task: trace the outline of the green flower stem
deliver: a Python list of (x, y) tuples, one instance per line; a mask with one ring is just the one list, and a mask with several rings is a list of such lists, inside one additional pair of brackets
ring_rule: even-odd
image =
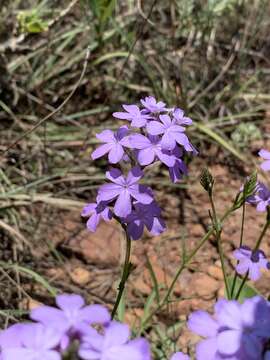
[[(256, 243), (255, 247), (253, 251), (254, 251), (258, 250), (263, 239), (266, 233), (268, 228), (270, 225), (270, 209), (268, 208), (267, 207), (267, 212), (266, 221), (261, 233)], [(238, 290), (235, 298), (236, 300), (238, 299), (245, 284), (248, 278), (248, 271), (243, 279), (241, 284)]]
[(225, 261), (224, 255), (222, 247), (221, 240), (222, 227), (217, 215), (214, 202), (213, 199), (212, 192), (209, 192), (209, 197), (213, 214), (213, 218), (212, 221), (214, 230), (216, 235), (216, 239), (217, 243), (219, 256), (220, 258), (223, 275), (226, 291), (227, 294), (230, 299), (230, 294), (227, 276), (226, 274)]
[(242, 281), (240, 286), (239, 287), (239, 288), (235, 297), (235, 300), (238, 300), (242, 290), (248, 278), (249, 271), (247, 271), (247, 274), (246, 272), (245, 276)]
[[(155, 314), (165, 306), (169, 300), (170, 297), (173, 291), (175, 285), (179, 277), (184, 269), (185, 269), (192, 259), (206, 242), (215, 231), (215, 229), (211, 228), (202, 238), (198, 244), (185, 259), (181, 265), (178, 269), (166, 293), (163, 298), (159, 304), (142, 322), (141, 327), (141, 331), (139, 332), (142, 332), (147, 324)], [(221, 219), (221, 225), (226, 219), (235, 209), (234, 207), (233, 207), (229, 209), (228, 209)]]
[[(243, 203), (243, 208), (241, 220), (241, 226), (240, 241), (239, 246), (240, 248), (243, 244), (243, 241), (244, 225), (245, 218), (246, 202)], [(238, 275), (236, 271), (235, 269), (233, 282), (230, 295), (231, 300), (233, 298), (234, 290), (235, 290), (236, 282)], [(238, 260), (237, 265), (239, 262)], [(245, 198), (245, 193), (244, 196)]]
[(254, 251), (258, 250), (265, 235), (267, 230), (270, 225), (270, 208), (267, 208), (267, 213), (266, 222), (261, 233), (259, 238), (258, 239), (254, 249)]
[(127, 281), (131, 271), (132, 265), (130, 261), (131, 251), (131, 239), (129, 235), (128, 234), (126, 226), (124, 225), (116, 218), (116, 219), (121, 225), (125, 233), (126, 241), (126, 248), (125, 257), (122, 275), (120, 283), (118, 287), (118, 293), (115, 304), (114, 305), (111, 316), (112, 320), (114, 318), (116, 313), (122, 297), (125, 289), (125, 285)]

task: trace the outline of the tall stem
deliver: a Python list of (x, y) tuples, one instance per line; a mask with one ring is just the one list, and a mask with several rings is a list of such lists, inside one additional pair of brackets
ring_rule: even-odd
[[(239, 246), (240, 248), (243, 244), (243, 240), (244, 226), (245, 216), (246, 204), (244, 201), (243, 206), (241, 222), (241, 226), (240, 241)], [(235, 269), (233, 282), (230, 295), (231, 299), (233, 298), (234, 290), (235, 290), (236, 282), (238, 275), (237, 276), (237, 272)], [(244, 196), (245, 198), (245, 194), (244, 192)], [(236, 262), (239, 263), (239, 262), (240, 261)]]
[(131, 239), (129, 235), (128, 234), (126, 226), (122, 225), (122, 227), (125, 233), (126, 241), (126, 246), (125, 257), (122, 275), (120, 283), (118, 287), (118, 293), (115, 304), (114, 305), (111, 316), (112, 320), (114, 318), (118, 308), (124, 292), (126, 283), (130, 274), (131, 268), (130, 256), (131, 254)]
[(222, 227), (217, 215), (214, 202), (213, 199), (212, 191), (210, 191), (209, 194), (210, 201), (213, 214), (213, 220), (212, 218), (213, 226), (213, 227), (215, 231), (218, 250), (218, 251), (220, 258), (223, 275), (226, 291), (226, 292), (229, 298), (230, 296), (229, 287), (226, 272), (224, 255), (221, 242), (221, 237)]
[[(143, 330), (146, 325), (157, 312), (164, 307), (164, 306), (168, 301), (173, 291), (175, 285), (178, 279), (182, 272), (190, 262), (200, 249), (210, 237), (214, 232), (214, 228), (211, 228), (202, 238), (198, 244), (185, 259), (181, 265), (178, 269), (166, 293), (161, 301), (158, 305), (144, 320), (141, 325), (141, 331)], [(232, 206), (232, 208), (228, 209), (221, 219), (221, 223), (235, 210)]]
[[(263, 239), (269, 226), (270, 226), (270, 208), (267, 208), (267, 212), (266, 221), (261, 233), (257, 241), (253, 251), (254, 251), (258, 250)], [(243, 279), (241, 284), (238, 290), (235, 298), (236, 300), (238, 299), (245, 284), (248, 278), (248, 271)]]

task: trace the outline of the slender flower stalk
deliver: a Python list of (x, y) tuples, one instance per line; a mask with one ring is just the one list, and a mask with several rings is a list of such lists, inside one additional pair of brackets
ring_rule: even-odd
[(118, 293), (111, 315), (111, 317), (113, 320), (116, 314), (123, 295), (124, 294), (125, 286), (131, 271), (132, 265), (130, 261), (131, 251), (131, 239), (128, 233), (126, 226), (125, 226), (121, 224), (124, 232), (125, 233), (126, 243), (125, 257), (122, 274), (118, 289)]

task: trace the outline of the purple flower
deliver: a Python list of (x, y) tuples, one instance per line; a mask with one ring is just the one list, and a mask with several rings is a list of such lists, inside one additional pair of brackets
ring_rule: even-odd
[(165, 224), (161, 217), (161, 209), (157, 206), (155, 202), (150, 203), (152, 204), (147, 205), (136, 203), (134, 205), (134, 209), (131, 213), (124, 221), (128, 223), (127, 230), (132, 239), (136, 240), (142, 237), (144, 226), (146, 226), (147, 230), (153, 235), (158, 235), (162, 233), (166, 228)]
[(57, 350), (58, 345), (59, 346), (62, 335), (63, 334), (52, 327), (46, 327), (41, 324), (29, 324), (24, 326), (20, 335), (21, 345), (12, 347), (2, 345), (2, 360), (39, 360), (43, 359), (50, 360), (61, 360), (62, 358), (60, 354)]
[(129, 340), (130, 332), (127, 325), (112, 321), (109, 326), (104, 329), (104, 335), (100, 335), (97, 331), (94, 335), (92, 329), (89, 333), (89, 335), (85, 334), (83, 341), (84, 341), (79, 350), (79, 354), (82, 359), (89, 360), (150, 360), (150, 348), (148, 342), (142, 338), (138, 338), (133, 340)]
[(268, 206), (270, 206), (270, 190), (262, 183), (258, 183), (255, 190), (255, 194), (249, 197), (248, 197), (246, 201), (250, 204), (252, 204), (256, 205), (256, 207), (257, 211), (262, 212), (266, 211)]
[(104, 143), (106, 143), (100, 146), (93, 152), (91, 156), (93, 160), (101, 157), (108, 153), (108, 158), (110, 163), (116, 164), (122, 159), (124, 155), (124, 151), (123, 146), (127, 146), (127, 140), (126, 136), (128, 132), (128, 128), (126, 126), (122, 126), (115, 132), (109, 130), (105, 130), (95, 136)]
[(30, 316), (32, 320), (35, 320), (47, 326), (55, 327), (56, 328), (63, 332), (69, 332), (76, 333), (77, 330), (81, 323), (93, 324), (96, 323), (102, 324), (110, 322), (110, 315), (107, 309), (100, 305), (93, 305), (85, 306), (84, 300), (81, 296), (73, 294), (64, 294), (56, 296), (56, 303), (60, 309), (54, 307), (46, 306), (41, 306), (31, 311), (31, 315)]
[(112, 219), (112, 214), (111, 210), (107, 207), (107, 203), (105, 202), (101, 202), (99, 203), (90, 203), (85, 205), (81, 213), (81, 216), (85, 217), (89, 217), (88, 221), (87, 222), (87, 227), (90, 231), (95, 232), (98, 225), (101, 219), (101, 218), (106, 221), (108, 221)]
[(270, 326), (269, 318), (270, 314), (270, 308), (268, 302), (261, 297), (257, 296), (250, 299), (246, 299), (242, 305), (236, 301), (220, 300), (215, 304), (215, 312), (213, 317), (204, 311), (197, 311), (191, 314), (188, 321), (188, 326), (190, 330), (201, 336), (207, 338), (199, 342), (196, 348), (196, 360), (219, 360), (223, 359), (246, 360), (257, 360), (262, 358), (263, 348), (269, 336)]
[(1, 331), (0, 334), (0, 348), (9, 348), (20, 347), (21, 345), (21, 336), (25, 327), (29, 325), (24, 324), (17, 324), (13, 325), (6, 329)]
[(270, 171), (270, 152), (264, 149), (261, 149), (258, 154), (259, 154), (260, 157), (265, 160), (260, 166), (262, 170), (266, 171)]
[(169, 172), (172, 182), (176, 183), (177, 181), (182, 179), (183, 175), (187, 175), (188, 172), (186, 164), (184, 162), (181, 158), (183, 155), (183, 151), (177, 145), (174, 150), (170, 153), (174, 156), (175, 160), (175, 162), (173, 166), (171, 167), (169, 167)]
[(181, 352), (177, 352), (169, 359), (172, 360), (190, 360), (190, 357), (187, 355)]
[(129, 142), (131, 147), (139, 150), (137, 156), (138, 161), (140, 165), (144, 166), (153, 163), (157, 158), (163, 163), (168, 166), (173, 166), (175, 162), (175, 157), (165, 153), (162, 147), (160, 140), (158, 136), (151, 136), (147, 137), (143, 135), (139, 134), (134, 134), (129, 137)]
[(136, 183), (143, 177), (143, 173), (139, 167), (133, 167), (129, 172), (126, 178), (122, 175), (121, 171), (115, 168), (111, 169), (110, 171), (106, 172), (106, 176), (112, 183), (102, 185), (99, 189), (98, 196), (99, 201), (105, 201), (110, 202), (116, 199), (114, 207), (114, 211), (117, 216), (124, 218), (132, 212), (132, 206), (131, 197), (143, 204), (150, 204), (153, 200), (152, 196), (147, 193), (145, 187)]
[(179, 108), (175, 108), (173, 112), (173, 118), (175, 123), (179, 125), (190, 125), (192, 124), (192, 120), (189, 118), (184, 116), (184, 112), (183, 110)]
[(270, 268), (270, 264), (266, 258), (266, 257), (263, 251), (260, 250), (252, 251), (249, 247), (243, 246), (233, 252), (233, 256), (240, 262), (236, 265), (236, 270), (238, 274), (244, 275), (248, 272), (249, 278), (254, 281), (258, 280), (261, 276), (261, 274), (260, 270), (264, 268), (264, 269), (268, 269)]
[(150, 117), (149, 115), (144, 113), (140, 110), (138, 106), (134, 105), (122, 105), (122, 106), (126, 112), (114, 112), (113, 115), (115, 118), (129, 120), (127, 121), (131, 121), (131, 126), (140, 128), (144, 126), (147, 122)]
[(157, 102), (155, 98), (153, 96), (149, 96), (142, 99), (140, 100), (142, 105), (146, 108), (145, 109), (152, 113), (159, 113), (167, 110), (166, 108), (166, 104), (163, 102)]
[(161, 122), (157, 121), (150, 121), (147, 125), (147, 130), (149, 134), (154, 135), (162, 135), (161, 141), (161, 145), (163, 149), (173, 150), (176, 146), (177, 143), (183, 146), (186, 151), (194, 151), (189, 141), (188, 137), (184, 134), (185, 128), (179, 125), (175, 124), (171, 119), (169, 115), (160, 115), (159, 118)]

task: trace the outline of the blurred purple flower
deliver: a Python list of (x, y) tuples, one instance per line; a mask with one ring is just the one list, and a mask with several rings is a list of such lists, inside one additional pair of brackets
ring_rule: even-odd
[(110, 314), (106, 308), (98, 304), (85, 306), (84, 299), (80, 295), (72, 294), (64, 294), (56, 296), (56, 303), (60, 309), (49, 306), (41, 306), (31, 311), (30, 316), (32, 320), (35, 320), (47, 326), (54, 327), (63, 332), (77, 333), (76, 332), (81, 323), (93, 324), (95, 323), (102, 324), (110, 322)]
[(110, 171), (106, 172), (106, 176), (112, 183), (102, 185), (99, 189), (98, 194), (99, 200), (104, 201), (110, 202), (116, 199), (114, 207), (114, 211), (117, 216), (124, 218), (130, 214), (132, 210), (132, 206), (131, 197), (143, 204), (150, 204), (153, 200), (152, 196), (146, 192), (146, 187), (136, 183), (142, 178), (143, 174), (142, 170), (138, 167), (133, 167), (129, 172), (126, 178), (122, 175), (121, 171), (115, 168), (111, 169)]
[(147, 122), (150, 117), (149, 115), (144, 113), (140, 110), (138, 106), (134, 105), (122, 105), (122, 106), (126, 112), (114, 112), (113, 115), (115, 118), (129, 120), (127, 121), (131, 121), (131, 126), (140, 128), (146, 125)]
[(184, 116), (184, 112), (183, 110), (179, 108), (175, 108), (173, 111), (173, 119), (176, 124), (181, 125), (190, 125), (192, 124), (192, 120), (189, 118)]
[(269, 319), (270, 311), (269, 303), (261, 297), (257, 296), (250, 299), (246, 299), (242, 305), (233, 300), (220, 300), (216, 303), (214, 317), (210, 316), (206, 311), (197, 311), (191, 314), (188, 321), (188, 326), (190, 330), (199, 335), (206, 338), (198, 343), (196, 349), (196, 360), (203, 360), (231, 359), (238, 360), (255, 360), (262, 359), (263, 349), (264, 345), (269, 337), (270, 325)]
[(163, 163), (168, 166), (173, 166), (175, 162), (175, 157), (165, 153), (162, 147), (160, 140), (158, 136), (153, 136), (149, 135), (148, 137), (140, 134), (134, 134), (129, 137), (129, 141), (130, 145), (133, 149), (139, 149), (137, 157), (139, 164), (143, 166), (148, 165), (154, 162), (157, 158)]
[(152, 204), (147, 205), (136, 203), (134, 205), (134, 209), (131, 213), (124, 221), (128, 223), (127, 229), (128, 233), (134, 241), (138, 239), (143, 235), (144, 225), (147, 229), (152, 235), (158, 235), (162, 233), (166, 228), (165, 224), (161, 217), (161, 211), (155, 202), (150, 203)]
[(0, 334), (0, 348), (9, 348), (20, 347), (22, 343), (22, 340), (21, 340), (24, 328), (29, 325), (28, 324), (21, 324), (17, 324), (13, 325), (6, 329), (1, 331)]
[(112, 214), (111, 210), (107, 207), (107, 203), (105, 202), (101, 202), (99, 203), (90, 203), (85, 205), (81, 213), (81, 216), (85, 217), (89, 217), (88, 221), (87, 222), (87, 227), (90, 231), (95, 232), (98, 225), (101, 219), (101, 218), (106, 221), (110, 221), (112, 218)]
[(127, 325), (112, 321), (109, 326), (104, 329), (104, 335), (100, 335), (97, 331), (94, 335), (92, 329), (89, 333), (89, 335), (85, 334), (82, 345), (80, 346), (79, 353), (80, 357), (85, 360), (150, 360), (150, 347), (147, 341), (141, 337), (133, 340), (129, 340), (130, 332)]
[(23, 328), (19, 336), (21, 340), (20, 346), (9, 347), (1, 344), (2, 350), (2, 360), (39, 360), (43, 359), (50, 360), (60, 360), (63, 358), (57, 350), (58, 345), (59, 346), (62, 335), (63, 334), (52, 327), (46, 327), (41, 324), (26, 324)]
[(170, 359), (171, 360), (190, 360), (190, 357), (187, 355), (181, 352), (176, 352), (175, 355), (174, 353)]
[(255, 194), (247, 198), (247, 203), (251, 204), (256, 205), (256, 207), (257, 211), (262, 212), (266, 211), (268, 206), (270, 206), (270, 190), (264, 184), (259, 182), (256, 187), (255, 192)]
[(108, 153), (109, 162), (115, 164), (119, 162), (123, 157), (125, 153), (123, 147), (127, 145), (127, 138), (126, 136), (128, 132), (128, 128), (126, 126), (122, 126), (115, 132), (109, 130), (105, 130), (95, 136), (104, 143), (95, 150), (94, 150), (91, 156), (93, 160), (101, 157)]
[(168, 110), (166, 109), (166, 105), (165, 103), (160, 101), (158, 103), (157, 101), (153, 96), (149, 96), (142, 99), (140, 100), (142, 105), (146, 108), (145, 109), (152, 113), (158, 113)]
[(260, 269), (270, 269), (270, 264), (267, 259), (263, 251), (259, 250), (253, 251), (247, 246), (243, 246), (233, 252), (233, 256), (240, 262), (236, 266), (236, 270), (238, 274), (244, 275), (248, 272), (249, 279), (254, 281), (258, 280), (261, 276)]
[(262, 170), (266, 171), (270, 171), (270, 152), (264, 149), (261, 149), (258, 154), (259, 154), (260, 157), (265, 160), (260, 166)]
[(159, 118), (161, 122), (157, 121), (150, 121), (147, 125), (147, 130), (149, 134), (154, 135), (162, 135), (161, 141), (161, 145), (163, 149), (173, 150), (176, 147), (177, 143), (183, 146), (186, 151), (193, 151), (193, 149), (186, 134), (184, 134), (185, 128), (181, 126), (174, 123), (171, 119), (169, 115), (160, 115)]
[(182, 179), (183, 175), (187, 175), (188, 172), (187, 167), (183, 160), (181, 158), (183, 155), (183, 150), (177, 146), (171, 151), (171, 155), (174, 156), (175, 160), (175, 164), (171, 167), (169, 167), (169, 172), (172, 182), (176, 183), (177, 181)]

